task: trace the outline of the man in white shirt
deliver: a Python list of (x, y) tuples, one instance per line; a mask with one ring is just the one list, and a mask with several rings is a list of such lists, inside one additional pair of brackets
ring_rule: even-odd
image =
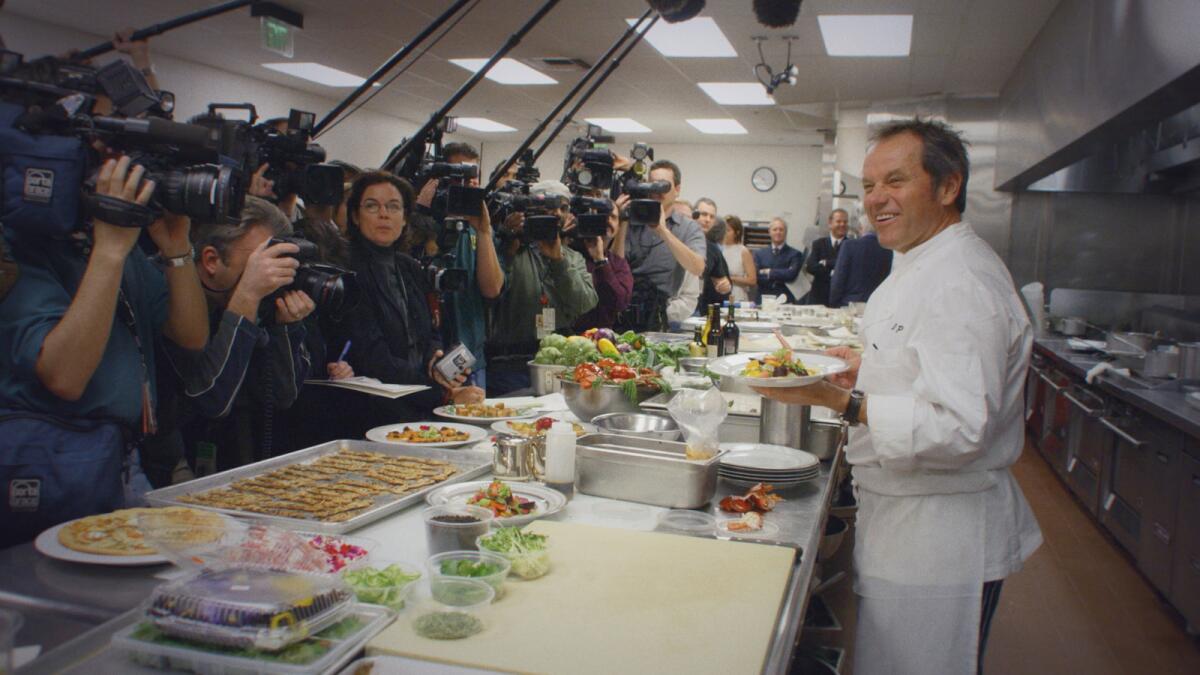
[(865, 208), (878, 233), (880, 245), (895, 252), (892, 271), (868, 302), (861, 331), (864, 349), (860, 362), (849, 349), (836, 351), (852, 368), (846, 373), (807, 387), (759, 390), (762, 394), (791, 403), (825, 406), (840, 411), (853, 426), (847, 448), (859, 500), (855, 548), (856, 592), (860, 595), (855, 671), (859, 675), (880, 673), (967, 674), (980, 668), (988, 628), (1003, 578), (1016, 571), (1042, 542), (1040, 530), (1009, 469), (1023, 450), (1023, 390), (1032, 342), (1031, 329), (1009, 274), (997, 255), (962, 218), (969, 167), (961, 137), (943, 123), (917, 119), (893, 122), (876, 131), (864, 168)]

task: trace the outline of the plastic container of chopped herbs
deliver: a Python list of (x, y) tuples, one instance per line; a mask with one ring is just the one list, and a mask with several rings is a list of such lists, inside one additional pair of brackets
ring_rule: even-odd
[(382, 606), (354, 605), (346, 617), (316, 634), (277, 651), (219, 646), (173, 636), (163, 632), (148, 621), (133, 624), (118, 632), (112, 639), (112, 648), (139, 665), (163, 669), (178, 670), (206, 675), (305, 675), (337, 671), (357, 654), (365, 642), (378, 633), (394, 619), (395, 613)]
[(421, 598), (412, 615), (412, 626), (416, 634), (422, 637), (435, 640), (451, 640), (467, 638), (484, 630), (495, 592), (491, 585), (479, 579), (463, 577), (440, 576), (429, 578), (429, 596)]

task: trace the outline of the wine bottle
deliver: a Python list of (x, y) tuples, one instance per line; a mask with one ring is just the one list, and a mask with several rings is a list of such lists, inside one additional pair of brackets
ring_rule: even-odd
[(706, 356), (709, 358), (714, 358), (722, 355), (722, 336), (720, 322), (720, 306), (714, 303), (709, 306), (708, 313), (706, 344)]

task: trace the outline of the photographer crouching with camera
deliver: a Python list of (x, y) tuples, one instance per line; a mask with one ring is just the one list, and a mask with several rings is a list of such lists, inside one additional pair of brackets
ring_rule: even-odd
[(211, 337), (203, 350), (187, 350), (165, 344), (164, 351), (176, 388), (164, 387), (162, 399), (163, 434), (155, 442), (163, 443), (157, 469), (170, 464), (170, 450), (175, 440), (165, 432), (177, 427), (188, 464), (199, 474), (229, 469), (272, 457), (278, 447), (275, 431), (276, 413), (291, 406), (312, 366), (305, 345), (305, 320), (318, 306), (305, 287), (318, 294), (308, 272), (298, 275), (302, 260), (315, 256), (315, 245), (300, 239), (275, 238), (291, 234), (291, 226), (282, 210), (262, 199), (248, 195), (238, 224), (200, 224), (193, 235), (197, 269), (206, 299)]
[[(0, 548), (18, 543), (59, 522), (119, 508), (140, 498), (133, 478), (140, 476), (136, 440), (157, 428), (154, 344), (161, 336), (184, 349), (201, 349), (208, 337), (203, 297), (190, 250), (188, 217), (165, 212), (145, 229), (165, 264), (158, 270), (136, 245), (144, 229), (131, 221), (114, 224), (95, 215), (88, 226), (72, 204), (78, 200), (78, 185), (69, 185), (69, 173), (60, 171), (56, 190), (53, 174), (33, 194), (26, 183), (27, 209), (16, 199), (6, 199), (4, 236), (17, 271), (12, 287), (0, 288), (0, 465), (0, 478), (9, 497), (0, 506)], [(120, 213), (144, 214), (157, 185), (144, 179), (145, 169), (124, 155), (104, 161), (95, 179), (98, 212), (115, 221)], [(54, 233), (48, 221), (34, 213), (42, 196), (56, 215), (71, 214), (73, 222), (56, 221), (74, 231)], [(4, 114), (14, 114), (14, 107), (2, 104)]]
[(574, 217), (570, 212), (571, 192), (560, 181), (542, 181), (530, 186), (529, 204), (523, 213), (507, 218), (502, 232), (501, 263), (505, 277), (504, 290), (491, 308), (488, 334), (489, 392), (495, 396), (530, 387), (528, 362), (535, 355), (539, 338), (556, 330), (567, 331), (580, 316), (597, 305), (598, 296), (583, 256), (563, 243), (563, 233), (574, 227)]

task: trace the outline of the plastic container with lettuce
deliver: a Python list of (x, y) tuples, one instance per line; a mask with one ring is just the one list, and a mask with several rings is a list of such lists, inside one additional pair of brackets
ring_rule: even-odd
[(547, 545), (548, 536), (524, 532), (515, 527), (501, 527), (488, 534), (478, 538), (477, 543), (480, 550), (498, 553), (508, 559), (512, 565), (511, 572), (521, 578), (526, 580), (539, 578), (550, 571), (550, 560)]
[(410, 584), (420, 578), (420, 572), (408, 569), (401, 564), (391, 563), (384, 567), (367, 567), (344, 571), (341, 577), (354, 591), (358, 600), (367, 603), (381, 605), (397, 610), (403, 609), (410, 589)]

